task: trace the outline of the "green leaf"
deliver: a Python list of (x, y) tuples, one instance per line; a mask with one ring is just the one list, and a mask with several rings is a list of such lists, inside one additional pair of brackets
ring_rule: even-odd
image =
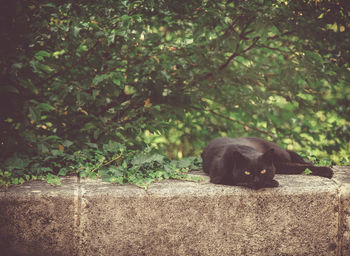
[(37, 63), (37, 67), (42, 71), (44, 71), (48, 73), (52, 72), (53, 71), (55, 70), (50, 67), (50, 66), (39, 63)]
[(65, 52), (66, 54), (66, 50), (65, 49), (61, 49), (63, 50), (53, 52), (52, 56), (58, 58), (59, 56), (64, 54)]
[(65, 140), (62, 144), (64, 147), (68, 148), (75, 143), (69, 140)]
[(308, 168), (306, 168), (303, 173), (303, 174), (308, 175), (312, 174), (312, 171)]
[(107, 170), (107, 172), (111, 174), (111, 175), (116, 177), (123, 176), (123, 172), (121, 167), (117, 166), (119, 167), (114, 166), (110, 166)]
[(40, 6), (47, 7), (56, 8), (56, 5), (52, 3), (45, 3), (47, 4), (43, 4)]
[(79, 34), (82, 28), (77, 26), (74, 26), (73, 29), (73, 35), (74, 37), (78, 37)]
[(121, 81), (118, 79), (113, 79), (113, 83), (119, 86), (121, 85)]
[(101, 170), (98, 172), (101, 177), (103, 181), (115, 183), (123, 183), (123, 177), (124, 175), (122, 167), (118, 167), (112, 166), (105, 170)]
[(192, 165), (193, 161), (193, 158), (184, 158), (182, 159), (181, 159), (176, 162), (176, 166), (179, 168), (188, 168)]
[(54, 106), (53, 108), (50, 104), (46, 103), (39, 103), (37, 106), (38, 108), (44, 111), (50, 111), (54, 110)]
[(52, 168), (48, 167), (43, 167), (39, 169), (41, 170), (40, 171), (44, 174), (45, 173), (49, 173), (53, 171)]
[(19, 184), (19, 179), (17, 178), (12, 178), (11, 181), (12, 184), (17, 185)]
[(7, 160), (6, 163), (7, 169), (11, 171), (17, 169), (21, 170), (25, 170), (29, 163), (29, 160), (26, 160), (15, 156)]
[(154, 162), (162, 163), (163, 162), (165, 158), (163, 155), (157, 154), (150, 155), (142, 153), (143, 154), (137, 154), (139, 155), (135, 156), (131, 162), (134, 165), (138, 166), (151, 163)]
[(50, 185), (60, 186), (61, 184), (60, 178), (57, 176), (49, 173), (49, 174), (46, 175), (46, 179), (47, 183), (52, 184)]
[(87, 142), (85, 144), (89, 146), (90, 148), (94, 148), (97, 149), (98, 147), (99, 146), (95, 143), (91, 143)]
[(37, 123), (39, 123), (41, 120), (41, 111), (38, 109), (31, 107), (29, 107), (29, 112), (31, 116), (33, 121)]
[(107, 74), (104, 74), (100, 75), (96, 75), (93, 79), (92, 81), (93, 85), (97, 85), (103, 81), (109, 78), (109, 75)]
[(87, 131), (92, 130), (97, 128), (97, 124), (94, 122), (89, 122), (85, 124), (83, 128), (81, 128), (81, 131)]
[(131, 19), (132, 17), (127, 15), (123, 15), (121, 18), (122, 21), (125, 22)]
[(88, 47), (86, 45), (82, 44), (83, 45), (80, 45), (77, 51), (79, 53), (88, 51)]
[(118, 153), (119, 152), (124, 152), (125, 150), (125, 146), (117, 142), (109, 140), (108, 144), (104, 144), (103, 146), (103, 150), (105, 151)]
[(62, 168), (62, 170), (61, 168), (58, 174), (58, 176), (66, 176), (69, 171), (70, 170), (66, 168)]
[(39, 143), (37, 146), (38, 150), (40, 153), (41, 154), (45, 154), (49, 152), (49, 150), (46, 144), (42, 143)]
[(51, 57), (51, 54), (49, 52), (42, 50), (36, 53), (35, 54), (35, 58), (38, 60), (44, 60), (44, 57)]

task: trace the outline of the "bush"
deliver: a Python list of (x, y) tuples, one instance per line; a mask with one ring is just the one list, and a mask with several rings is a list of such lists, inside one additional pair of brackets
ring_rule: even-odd
[[(350, 93), (349, 80), (349, 22), (343, 1), (198, 1), (88, 1), (80, 4), (61, 1), (24, 1), (16, 0), (3, 5), (1, 22), (7, 29), (1, 31), (2, 44), (0, 57), (2, 81), (0, 98), (1, 110), (0, 173), (4, 184), (21, 182), (36, 177), (44, 176), (56, 183), (55, 175), (79, 174), (90, 176), (115, 177), (117, 183), (136, 182), (133, 177), (145, 177), (143, 167), (133, 164), (132, 157), (151, 148), (164, 158), (147, 164), (147, 170), (166, 169), (172, 159), (198, 155), (209, 139), (218, 136), (258, 136), (273, 140), (286, 147), (320, 158), (328, 158), (336, 164), (349, 156)], [(116, 147), (111, 151), (105, 150), (111, 145)]]

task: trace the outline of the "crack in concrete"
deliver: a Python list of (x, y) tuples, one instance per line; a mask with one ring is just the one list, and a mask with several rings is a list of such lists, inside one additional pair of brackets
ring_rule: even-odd
[(78, 175), (77, 180), (77, 187), (74, 191), (74, 239), (75, 247), (77, 250), (76, 256), (77, 255), (81, 255), (80, 251), (81, 245), (80, 246), (81, 240), (81, 212), (82, 198), (82, 194), (80, 181), (80, 177)]
[(337, 211), (338, 213), (338, 225), (337, 244), (336, 256), (340, 256), (342, 255), (343, 229), (343, 205), (341, 195), (341, 190), (339, 184), (337, 184), (338, 188), (337, 186), (338, 207)]

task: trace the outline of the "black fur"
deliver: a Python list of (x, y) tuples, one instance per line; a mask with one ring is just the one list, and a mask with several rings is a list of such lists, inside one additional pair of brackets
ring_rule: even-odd
[(306, 162), (294, 151), (286, 150), (271, 142), (257, 138), (238, 138), (234, 139), (226, 137), (213, 139), (204, 150), (201, 155), (203, 160), (203, 171), (209, 174), (211, 183), (231, 185), (241, 185), (257, 189), (264, 187), (277, 187), (278, 183), (274, 178), (274, 174), (300, 174), (307, 168), (312, 171), (312, 175), (316, 175), (330, 178), (334, 175), (332, 169), (328, 167), (318, 167)]

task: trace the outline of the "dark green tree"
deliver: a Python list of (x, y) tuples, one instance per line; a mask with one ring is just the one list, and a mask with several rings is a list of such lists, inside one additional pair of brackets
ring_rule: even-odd
[[(1, 84), (0, 91), (1, 117), (0, 146), (2, 170), (9, 170), (19, 176), (24, 175), (24, 169), (37, 168), (40, 172), (57, 173), (71, 163), (77, 163), (76, 158), (66, 161), (75, 151), (100, 149), (94, 169), (111, 161), (116, 166), (122, 166), (117, 160), (123, 147), (136, 152), (149, 145), (171, 157), (197, 155), (210, 138), (221, 135), (236, 136), (257, 136), (271, 139), (287, 147), (320, 157), (327, 157), (338, 163), (349, 154), (350, 78), (349, 74), (350, 44), (349, 10), (345, 1), (283, 1), (279, 0), (241, 1), (90, 1), (79, 3), (60, 1), (17, 1), (8, 1), (1, 6)], [(112, 142), (119, 143), (113, 156), (101, 161), (107, 153), (101, 149)], [(130, 170), (130, 166), (124, 164), (125, 170)]]

